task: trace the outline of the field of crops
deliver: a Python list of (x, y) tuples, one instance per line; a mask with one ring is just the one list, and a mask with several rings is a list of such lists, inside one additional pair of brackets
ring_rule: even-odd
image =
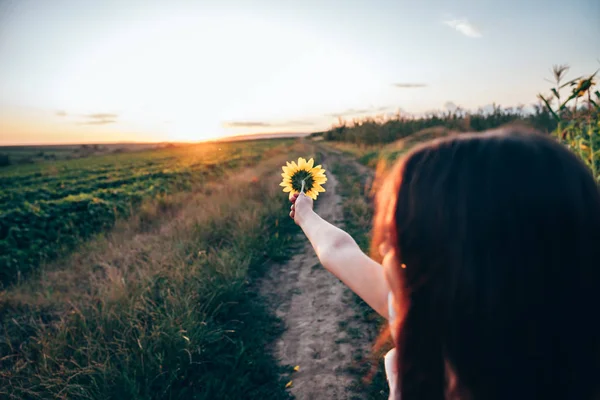
[(124, 153), (70, 160), (7, 167), (0, 171), (0, 286), (12, 282), (33, 269), (40, 263), (54, 259), (88, 238), (113, 226), (118, 218), (129, 216), (145, 199), (161, 197), (173, 192), (187, 190), (201, 186), (203, 182), (219, 177), (226, 171), (255, 164), (271, 149), (282, 141), (266, 141), (201, 144), (150, 151)]

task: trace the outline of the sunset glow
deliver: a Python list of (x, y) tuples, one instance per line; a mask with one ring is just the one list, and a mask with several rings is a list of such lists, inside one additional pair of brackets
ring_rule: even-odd
[[(554, 54), (531, 46), (537, 39), (530, 37), (527, 44), (509, 40), (513, 34), (497, 24), (490, 26), (490, 12), (473, 12), (479, 24), (473, 25), (466, 19), (449, 18), (442, 10), (431, 12), (431, 6), (404, 5), (399, 2), (358, 2), (355, 10), (348, 10), (347, 23), (337, 18), (333, 2), (326, 12), (306, 3), (295, 10), (275, 7), (274, 1), (259, 1), (251, 7), (242, 1), (204, 2), (176, 2), (106, 1), (101, 9), (91, 8), (90, 3), (73, 1), (41, 2), (27, 0), (0, 4), (0, 59), (4, 60), (0, 66), (0, 144), (138, 141), (192, 141), (253, 132), (308, 132), (325, 129), (340, 116), (347, 117), (403, 110), (414, 113), (443, 108), (448, 101), (471, 109), (494, 102), (509, 106), (534, 102), (536, 93), (547, 85), (541, 78), (554, 62), (573, 62), (574, 73), (594, 67), (595, 59), (586, 53), (599, 28), (578, 24), (578, 39), (564, 38), (570, 43), (582, 44), (566, 48), (558, 60)], [(396, 10), (397, 23), (391, 24), (384, 7)], [(527, 59), (504, 56), (509, 52), (526, 52), (531, 52)], [(590, 1), (578, 9), (585, 19), (585, 7), (594, 8)], [(516, 27), (528, 25), (526, 17), (521, 16)], [(470, 8), (463, 4), (455, 12), (461, 15)], [(532, 28), (527, 34), (533, 36), (545, 34)], [(549, 13), (546, 20), (559, 18)]]

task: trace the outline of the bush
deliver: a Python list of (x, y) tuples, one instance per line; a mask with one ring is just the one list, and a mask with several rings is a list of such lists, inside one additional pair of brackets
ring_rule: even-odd
[(5, 167), (11, 165), (11, 163), (10, 156), (7, 154), (0, 154), (0, 167)]
[(536, 107), (534, 113), (528, 114), (524, 112), (522, 108), (504, 108), (494, 105), (492, 111), (485, 111), (481, 109), (474, 113), (466, 112), (460, 109), (452, 111), (433, 113), (419, 118), (399, 113), (394, 116), (382, 116), (368, 117), (346, 121), (341, 119), (330, 130), (323, 132), (323, 139), (331, 141), (341, 141), (364, 145), (386, 144), (408, 137), (416, 133), (433, 128), (443, 128), (455, 131), (481, 131), (495, 128), (514, 122), (523, 122), (539, 130), (550, 132), (557, 127), (557, 122), (552, 117), (551, 113), (540, 105)]

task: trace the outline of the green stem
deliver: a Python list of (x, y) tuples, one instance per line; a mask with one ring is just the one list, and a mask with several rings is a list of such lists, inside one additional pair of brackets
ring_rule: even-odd
[(596, 159), (595, 154), (596, 150), (594, 144), (594, 133), (592, 125), (591, 124), (587, 127), (588, 129), (589, 144), (591, 155), (591, 166), (594, 177), (595, 178), (597, 179), (597, 175)]

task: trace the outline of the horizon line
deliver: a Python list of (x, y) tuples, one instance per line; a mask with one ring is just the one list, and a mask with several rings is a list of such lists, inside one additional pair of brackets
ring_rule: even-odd
[(275, 137), (279, 136), (284, 137), (286, 136), (291, 137), (307, 136), (314, 132), (284, 132), (282, 133), (257, 133), (230, 135), (220, 137), (189, 141), (182, 140), (174, 141), (161, 140), (159, 141), (143, 141), (95, 142), (53, 142), (31, 143), (0, 143), (0, 148), (15, 147), (57, 146), (108, 145), (144, 145), (175, 144), (198, 144), (210, 142), (216, 142), (229, 140), (237, 138), (250, 138), (258, 136), (262, 136)]

